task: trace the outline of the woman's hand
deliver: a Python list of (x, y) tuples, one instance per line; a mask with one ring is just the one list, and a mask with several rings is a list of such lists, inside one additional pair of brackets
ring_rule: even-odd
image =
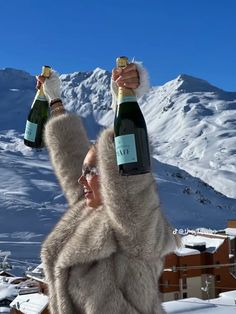
[(52, 70), (49, 78), (46, 78), (43, 76), (42, 75), (36, 76), (37, 82), (37, 88), (40, 88), (43, 83), (43, 89), (46, 96), (49, 101), (50, 102), (56, 99), (60, 99), (61, 98), (60, 87), (60, 80), (59, 76), (56, 71)]
[(38, 75), (40, 76), (36, 76), (37, 82), (36, 88), (39, 89), (44, 82), (46, 78), (42, 75)]
[(50, 112), (52, 116), (57, 116), (62, 114), (65, 113), (65, 110), (62, 102), (60, 98), (60, 81), (59, 76), (53, 69), (49, 78), (46, 78), (42, 75), (36, 76), (37, 82), (36, 88), (39, 89), (43, 86), (43, 90), (45, 95), (49, 102), (50, 106)]
[(138, 73), (136, 65), (137, 64), (131, 63), (124, 68), (114, 68), (112, 71), (112, 80), (120, 87), (124, 87), (132, 89), (135, 89), (139, 87), (140, 83), (139, 73)]

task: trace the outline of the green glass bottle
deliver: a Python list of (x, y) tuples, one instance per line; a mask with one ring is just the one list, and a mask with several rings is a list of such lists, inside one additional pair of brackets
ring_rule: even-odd
[[(115, 145), (118, 168), (121, 175), (136, 175), (150, 172), (150, 159), (149, 146), (146, 123), (137, 101), (134, 91), (131, 89), (119, 87), (118, 92), (118, 103), (116, 109), (114, 124)], [(126, 67), (128, 64), (128, 59), (125, 57), (119, 57), (117, 60), (117, 67)]]
[[(37, 92), (33, 102), (31, 108), (30, 112), (29, 112), (26, 124), (24, 138), (24, 144), (32, 148), (40, 148), (44, 146), (43, 139), (43, 133), (45, 124), (49, 116), (49, 105), (43, 91), (43, 85)], [(51, 67), (47, 66), (42, 66), (42, 75), (49, 78), (51, 71)]]

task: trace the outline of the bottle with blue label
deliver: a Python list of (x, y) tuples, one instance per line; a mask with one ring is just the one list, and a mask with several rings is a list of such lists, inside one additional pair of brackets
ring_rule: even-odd
[[(44, 146), (43, 139), (43, 135), (45, 123), (46, 123), (49, 116), (49, 105), (43, 91), (43, 85), (38, 90), (35, 97), (33, 102), (27, 119), (24, 136), (24, 144), (32, 148), (40, 148)], [(42, 71), (42, 76), (49, 77), (51, 73), (51, 67), (47, 66), (43, 66)]]
[[(125, 176), (142, 174), (150, 172), (150, 158), (149, 147), (146, 123), (137, 101), (134, 91), (131, 89), (119, 87), (118, 92), (118, 103), (116, 109), (114, 124), (115, 145), (117, 162), (119, 173)], [(128, 65), (128, 59), (125, 57), (119, 57), (117, 60), (117, 67), (124, 67)]]

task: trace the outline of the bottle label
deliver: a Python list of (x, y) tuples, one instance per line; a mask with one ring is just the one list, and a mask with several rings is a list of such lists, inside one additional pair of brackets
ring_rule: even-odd
[(115, 146), (116, 150), (117, 164), (120, 165), (128, 163), (137, 162), (137, 155), (135, 142), (135, 138), (134, 134), (127, 134), (129, 135), (124, 135), (115, 137)]
[(36, 137), (37, 126), (38, 125), (27, 120), (25, 130), (24, 138), (29, 141), (34, 142)]
[(137, 100), (135, 96), (122, 96), (118, 97), (118, 104), (120, 104), (126, 102), (136, 102)]

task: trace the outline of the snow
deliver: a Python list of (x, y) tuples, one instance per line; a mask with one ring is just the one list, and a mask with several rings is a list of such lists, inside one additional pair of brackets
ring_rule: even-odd
[(182, 247), (184, 248), (180, 248), (176, 250), (175, 249), (175, 254), (178, 256), (186, 256), (195, 255), (199, 255), (200, 253), (200, 251), (194, 249), (186, 248)]
[(225, 231), (226, 234), (230, 236), (235, 237), (236, 235), (236, 228), (226, 228)]
[(34, 279), (38, 281), (44, 282), (45, 284), (45, 279), (44, 274), (43, 265), (42, 263), (40, 264), (35, 268), (31, 271), (27, 271), (26, 273), (28, 278)]
[(216, 313), (227, 314), (236, 313), (236, 307), (235, 303), (236, 297), (236, 290), (233, 291), (225, 292), (219, 294), (219, 298), (211, 299), (207, 301), (196, 298), (192, 298), (184, 299), (176, 301), (171, 301), (162, 303), (164, 308), (168, 314), (188, 314), (192, 313), (197, 314), (212, 314)]
[(216, 238), (214, 237), (210, 238), (206, 236), (194, 235), (188, 235), (183, 237), (182, 236), (182, 241), (183, 245), (189, 245), (193, 246), (196, 245), (200, 245), (205, 244), (206, 246), (206, 251), (210, 253), (214, 253), (223, 243), (225, 239), (226, 238)]
[(43, 264), (42, 263), (40, 264), (35, 268), (34, 269), (33, 271), (32, 269), (32, 273), (37, 274), (41, 274), (43, 270)]
[(47, 307), (48, 303), (48, 298), (46, 295), (38, 293), (32, 293), (34, 294), (18, 295), (11, 303), (10, 305), (13, 309), (14, 307), (18, 309), (23, 313), (26, 314), (40, 314)]
[(0, 313), (5, 314), (10, 313), (10, 309), (6, 307), (0, 307)]
[(15, 285), (13, 285), (7, 282), (1, 282), (0, 285), (0, 300), (2, 300), (6, 298), (13, 299), (18, 293), (18, 291)]
[(189, 299), (184, 299), (176, 301), (171, 301), (162, 303), (163, 307), (167, 314), (193, 314), (191, 313), (198, 314), (216, 314), (214, 313), (221, 314), (236, 314), (236, 309), (234, 304), (232, 307), (232, 303), (230, 301), (223, 303), (214, 300), (206, 301), (196, 298), (187, 298)]
[(167, 83), (161, 87), (153, 88), (144, 100), (143, 110), (148, 121), (149, 132), (157, 134), (155, 141), (158, 145), (158, 156), (159, 160), (176, 165), (194, 176), (198, 177), (210, 185), (216, 190), (229, 197), (235, 197), (236, 189), (235, 173), (236, 169), (235, 150), (234, 150), (236, 138), (235, 126), (236, 120), (232, 118), (235, 111), (235, 105), (236, 93), (227, 93), (217, 88), (202, 80), (181, 74), (177, 79)]
[(223, 292), (219, 294), (219, 298), (217, 299), (212, 300), (212, 302), (215, 301), (213, 302), (218, 302), (219, 300), (219, 304), (221, 302), (226, 302), (224, 303), (230, 304), (230, 303), (234, 305), (236, 305), (235, 300), (236, 302), (236, 290), (233, 291)]
[[(139, 103), (146, 119), (152, 145), (152, 167), (158, 186), (163, 211), (175, 229), (182, 230), (201, 228), (224, 229), (227, 225), (227, 220), (236, 218), (236, 158), (236, 134), (235, 129), (236, 93), (225, 92), (203, 80), (182, 74), (175, 79), (159, 87), (152, 87)], [(0, 70), (0, 171), (1, 175), (0, 188), (0, 250), (10, 250), (15, 273), (21, 274), (29, 263), (36, 264), (40, 262), (39, 254), (42, 241), (54, 226), (68, 206), (56, 179), (50, 163), (46, 149), (32, 150), (24, 145), (23, 138), (26, 118), (35, 93), (35, 78), (28, 73), (20, 70), (7, 68)], [(111, 109), (111, 95), (109, 89), (111, 73), (98, 68), (89, 72), (77, 72), (61, 75), (63, 100), (67, 110), (76, 113), (81, 116), (90, 138), (94, 140), (102, 128), (113, 124), (114, 113)]]
[(20, 284), (18, 283), (24, 278), (20, 277), (10, 277), (0, 276), (0, 300), (2, 300), (7, 299), (12, 300), (18, 295), (19, 289)]

